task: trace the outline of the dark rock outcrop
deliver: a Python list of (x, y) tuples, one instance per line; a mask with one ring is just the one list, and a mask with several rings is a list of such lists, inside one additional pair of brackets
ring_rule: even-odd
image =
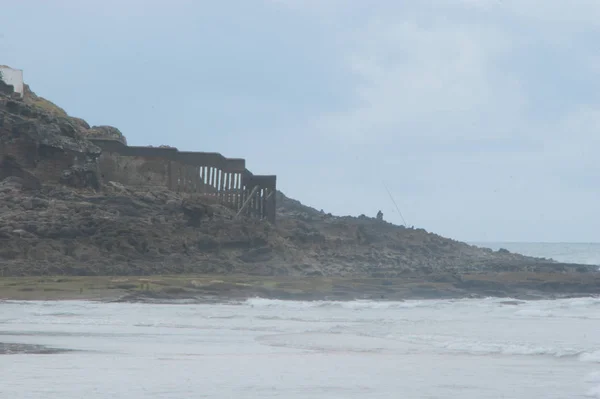
[(91, 160), (81, 165), (74, 165), (69, 168), (62, 171), (60, 178), (60, 182), (65, 185), (78, 188), (91, 188), (98, 191), (101, 188), (96, 166)]
[(1, 79), (0, 80), (0, 94), (8, 95), (9, 96), (13, 94), (14, 92), (14, 86), (10, 85), (6, 83)]
[(57, 184), (61, 183), (82, 188), (90, 187), (95, 189), (99, 188), (98, 172), (96, 159), (101, 153), (100, 148), (84, 138), (83, 133), (86, 129), (85, 121), (75, 118), (71, 118), (58, 112), (51, 112), (37, 105), (39, 98), (31, 99), (32, 92), (28, 91), (24, 99), (15, 99), (10, 96), (0, 95), (0, 178), (11, 176), (22, 178), (28, 188), (38, 187), (42, 184)]
[[(102, 192), (85, 191), (61, 186), (45, 186), (35, 191), (24, 189), (18, 178), (11, 177), (0, 182), (0, 273), (6, 275), (78, 274), (83, 275), (133, 275), (191, 273), (227, 273), (311, 276), (401, 277), (419, 274), (433, 280), (440, 276), (453, 276), (460, 286), (460, 275), (465, 273), (502, 272), (590, 272), (590, 268), (483, 249), (447, 239), (418, 229), (408, 229), (369, 218), (336, 217), (324, 215), (311, 209), (285, 208), (286, 200), (283, 194), (277, 226), (261, 220), (236, 218), (233, 211), (205, 198), (189, 196), (183, 197), (170, 191), (136, 192), (118, 184), (106, 184)], [(503, 286), (491, 284), (485, 289), (498, 290)]]

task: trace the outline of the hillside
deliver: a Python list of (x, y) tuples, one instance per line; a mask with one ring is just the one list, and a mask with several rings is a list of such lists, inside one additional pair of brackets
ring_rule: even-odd
[(219, 204), (209, 197), (166, 190), (138, 189), (107, 181), (100, 186), (61, 184), (62, 180), (43, 179), (32, 185), (29, 172), (8, 150), (14, 141), (14, 130), (8, 127), (19, 123), (29, 126), (28, 134), (44, 145), (51, 143), (92, 153), (98, 150), (86, 138), (92, 129), (82, 120), (50, 112), (36, 102), (18, 101), (0, 94), (0, 121), (11, 121), (0, 126), (1, 164), (0, 185), (0, 274), (5, 276), (52, 275), (144, 275), (198, 273), (286, 276), (344, 276), (389, 278), (415, 276), (457, 276), (468, 273), (512, 272), (579, 273), (592, 271), (591, 267), (566, 264), (471, 246), (419, 229), (406, 228), (368, 217), (336, 217), (305, 206), (277, 191), (277, 224), (244, 216), (235, 218), (235, 210)]

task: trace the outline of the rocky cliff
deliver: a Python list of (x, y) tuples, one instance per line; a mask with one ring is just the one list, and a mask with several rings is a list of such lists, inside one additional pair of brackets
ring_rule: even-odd
[(236, 218), (232, 210), (201, 197), (181, 196), (168, 190), (143, 193), (132, 191), (116, 183), (108, 183), (101, 192), (77, 189), (58, 185), (44, 185), (38, 189), (25, 189), (19, 177), (9, 177), (0, 182), (0, 272), (4, 275), (45, 275), (66, 274), (89, 275), (125, 275), (187, 273), (231, 273), (277, 275), (312, 275), (394, 277), (413, 274), (459, 273), (493, 271), (586, 271), (584, 266), (569, 265), (507, 253), (478, 248), (417, 229), (407, 229), (369, 218), (335, 217), (308, 210), (304, 212), (287, 208), (285, 197), (281, 193), (277, 226), (252, 218)]
[(83, 177), (74, 180), (65, 176), (56, 158), (30, 159), (28, 148), (58, 149), (75, 157), (82, 163), (73, 173), (95, 173), (90, 166), (100, 150), (85, 138), (108, 132), (124, 144), (126, 139), (117, 129), (108, 127), (90, 127), (84, 120), (70, 117), (59, 108), (28, 91), (29, 95), (22, 102), (0, 92), (0, 274), (5, 276), (70, 274), (75, 275), (128, 275), (186, 273), (232, 273), (266, 275), (394, 277), (413, 275), (457, 274), (492, 271), (532, 271), (587, 272), (592, 270), (585, 266), (564, 264), (471, 246), (418, 229), (403, 228), (369, 217), (336, 217), (307, 207), (277, 192), (277, 225), (247, 217), (236, 217), (235, 211), (219, 204), (212, 198), (200, 195), (177, 193), (163, 189), (141, 191), (110, 181), (95, 186)]

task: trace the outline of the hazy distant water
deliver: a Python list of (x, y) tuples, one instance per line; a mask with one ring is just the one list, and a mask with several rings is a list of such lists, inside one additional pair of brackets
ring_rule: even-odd
[(600, 398), (600, 297), (549, 301), (509, 302), (500, 299), (387, 302), (290, 302), (259, 299), (216, 305), (163, 305), (78, 302), (0, 302), (0, 342), (44, 345), (75, 350), (69, 353), (37, 355), (0, 355), (0, 398), (129, 398), (287, 398), (441, 398), (481, 399), (488, 398)]
[(562, 262), (569, 262), (594, 265), (600, 265), (600, 243), (518, 243), (496, 242), (488, 242), (480, 243), (474, 242), (473, 245), (490, 248), (497, 250), (500, 248), (504, 248), (512, 252), (519, 253), (525, 255), (550, 258)]

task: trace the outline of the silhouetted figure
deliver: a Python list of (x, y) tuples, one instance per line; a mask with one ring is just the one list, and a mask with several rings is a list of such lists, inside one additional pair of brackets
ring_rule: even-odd
[(377, 220), (383, 221), (383, 214), (380, 209), (377, 214)]

